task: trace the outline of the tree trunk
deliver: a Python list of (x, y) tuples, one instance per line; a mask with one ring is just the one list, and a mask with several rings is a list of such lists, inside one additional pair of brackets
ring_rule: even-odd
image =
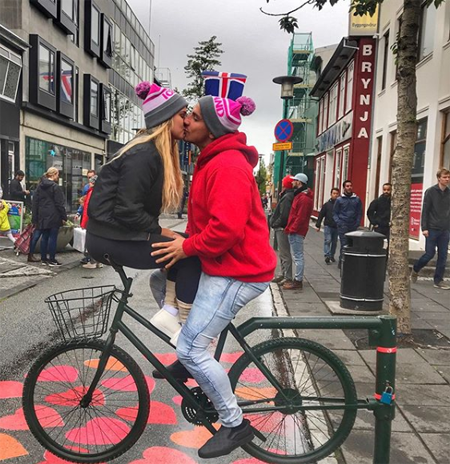
[(392, 222), (390, 244), (389, 273), (390, 305), (390, 313), (398, 318), (398, 330), (400, 334), (411, 334), (410, 306), (411, 302), (409, 270), (408, 264), (409, 246), (409, 229), (411, 176), (416, 135), (417, 94), (416, 89), (416, 68), (418, 52), (418, 46), (417, 41), (421, 8), (421, 0), (404, 0), (404, 5), (397, 51), (398, 67), (397, 77), (398, 83), (397, 140), (392, 166), (392, 182), (393, 186), (392, 203)]

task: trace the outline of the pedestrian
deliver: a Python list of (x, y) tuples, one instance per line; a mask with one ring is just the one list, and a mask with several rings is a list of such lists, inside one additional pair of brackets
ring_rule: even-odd
[(426, 237), (425, 252), (414, 265), (411, 274), (411, 281), (415, 284), (420, 271), (434, 256), (437, 248), (438, 255), (434, 277), (434, 287), (446, 290), (450, 289), (450, 285), (444, 281), (444, 277), (449, 243), (450, 227), (450, 171), (445, 168), (440, 168), (437, 172), (437, 184), (427, 189), (424, 196), (421, 220), (421, 224), (422, 234)]
[(337, 226), (340, 243), (340, 253), (339, 257), (338, 268), (341, 269), (342, 258), (343, 254), (343, 249), (347, 242), (346, 233), (357, 230), (360, 224), (362, 216), (362, 203), (360, 199), (353, 191), (352, 181), (346, 179), (343, 183), (343, 193), (336, 201), (333, 210), (333, 218)]
[[(185, 99), (170, 89), (146, 82), (136, 86), (136, 94), (142, 99), (146, 128), (140, 130), (134, 138), (118, 152), (116, 156), (102, 167), (89, 201), (86, 246), (90, 256), (98, 262), (109, 264), (111, 260), (119, 265), (139, 269), (155, 269), (165, 267), (151, 256), (152, 244), (172, 240), (179, 235), (159, 225), (160, 212), (174, 213), (179, 206), (183, 187), (177, 141), (184, 137), (183, 122), (187, 112), (187, 103)], [(200, 262), (196, 256), (179, 261), (168, 274), (165, 305), (149, 322), (170, 337), (174, 346), (181, 328), (180, 323), (186, 319), (195, 297), (201, 272)]]
[(294, 192), (294, 197), (291, 208), (287, 225), (285, 229), (289, 242), (292, 256), (295, 266), (294, 280), (284, 283), (282, 288), (286, 290), (303, 290), (304, 262), (304, 240), (308, 232), (310, 219), (313, 209), (313, 191), (307, 187), (308, 177), (303, 173), (299, 173), (294, 176), (293, 182)]
[(9, 199), (15, 201), (20, 201), (25, 204), (26, 200), (26, 196), (30, 194), (29, 190), (23, 189), (22, 182), (24, 178), (25, 174), (22, 170), (17, 170), (14, 179), (11, 180), (9, 186)]
[[(89, 203), (94, 187), (96, 181), (98, 177), (97, 175), (94, 175), (89, 178), (89, 185), (90, 187), (86, 194), (83, 198), (84, 198), (83, 204), (83, 211), (80, 225), (82, 229), (87, 229), (88, 221), (89, 220), (88, 213), (88, 207)], [(103, 264), (94, 260), (89, 254), (86, 249), (85, 253), (85, 257), (87, 262), (82, 265), (83, 268), (90, 269), (100, 268), (103, 267)]]
[(237, 314), (240, 309), (267, 289), (273, 276), (276, 265), (276, 256), (270, 245), (266, 217), (261, 205), (261, 198), (252, 172), (258, 162), (258, 152), (254, 147), (248, 146), (245, 134), (238, 132), (242, 115), (250, 115), (254, 109), (253, 101), (243, 96), (234, 100), (218, 97), (206, 96), (201, 98), (185, 121), (185, 140), (197, 145), (200, 150), (193, 177), (188, 206), (189, 228), (189, 239), (180, 236), (170, 243), (155, 244), (154, 248), (162, 248), (152, 254), (168, 253), (163, 259), (169, 267), (185, 256), (198, 256), (202, 264), (202, 272), (197, 295), (187, 321), (182, 329), (177, 346), (177, 355), (182, 364), (171, 370), (178, 377), (193, 376), (201, 388), (213, 403), (219, 415), (222, 426), (197, 452), (202, 459), (222, 456), (251, 441), (254, 436), (250, 421), (244, 420), (225, 369), (208, 353), (208, 347)]
[[(97, 175), (95, 170), (91, 169), (87, 171), (86, 175), (88, 182), (83, 186), (79, 200), (79, 206), (76, 214), (75, 219), (80, 220), (82, 219), (84, 208), (84, 200), (90, 187), (90, 182), (89, 182), (92, 177)], [(79, 261), (83, 265), (89, 263), (89, 260), (87, 256), (85, 256)]]
[(392, 185), (386, 182), (383, 186), (383, 194), (371, 202), (367, 211), (367, 216), (371, 225), (372, 225), (374, 231), (379, 233), (385, 235), (389, 242), (390, 234), (390, 226), (391, 204), (391, 197)]
[(0, 235), (4, 235), (5, 236), (14, 244), (16, 240), (12, 234), (12, 233), (8, 217), (9, 206), (8, 205), (3, 199), (0, 199)]
[(278, 256), (280, 260), (281, 274), (273, 279), (272, 282), (282, 285), (287, 282), (292, 282), (293, 278), (293, 261), (288, 236), (285, 232), (285, 229), (288, 223), (289, 215), (294, 197), (293, 176), (289, 175), (282, 179), (282, 189), (279, 200), (270, 221), (270, 226), (274, 229), (274, 233), (278, 248)]
[(333, 211), (335, 203), (340, 193), (338, 188), (332, 188), (330, 193), (331, 197), (326, 203), (324, 203), (320, 211), (316, 224), (316, 231), (319, 232), (321, 228), (322, 221), (324, 221), (324, 251), (325, 263), (328, 265), (335, 262), (335, 255), (338, 237), (338, 231), (337, 226), (333, 218)]
[(58, 184), (59, 176), (59, 170), (54, 167), (50, 167), (41, 179), (37, 187), (33, 196), (32, 211), (32, 222), (36, 227), (31, 240), (30, 248), (28, 258), (28, 262), (39, 262), (33, 255), (37, 242), (41, 238), (40, 248), (41, 256), (41, 264), (52, 266), (50, 267), (62, 265), (56, 258), (57, 238), (59, 229), (67, 220), (67, 215), (65, 207), (64, 195)]

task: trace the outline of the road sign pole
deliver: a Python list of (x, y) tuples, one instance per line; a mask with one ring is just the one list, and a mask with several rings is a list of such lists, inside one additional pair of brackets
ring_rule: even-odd
[(282, 180), (284, 176), (284, 164), (285, 152), (283, 149), (280, 154), (280, 159), (279, 176), (278, 195), (278, 201), (280, 200), (280, 196), (282, 188)]

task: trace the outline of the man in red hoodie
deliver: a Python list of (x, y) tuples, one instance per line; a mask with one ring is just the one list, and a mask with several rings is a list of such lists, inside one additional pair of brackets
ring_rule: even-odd
[(304, 240), (308, 231), (310, 218), (313, 210), (313, 192), (307, 187), (308, 177), (303, 173), (299, 173), (294, 176), (293, 185), (295, 189), (294, 198), (290, 212), (288, 222), (285, 231), (288, 237), (295, 266), (295, 277), (293, 281), (287, 282), (283, 285), (283, 289), (290, 290), (296, 289), (303, 290), (304, 258), (304, 253), (303, 248)]
[[(223, 427), (198, 451), (201, 458), (211, 458), (225, 455), (251, 441), (254, 435), (249, 421), (244, 419), (225, 371), (206, 349), (236, 315), (241, 308), (265, 291), (273, 277), (276, 264), (276, 256), (270, 245), (267, 224), (253, 170), (259, 161), (257, 149), (246, 145), (246, 135), (237, 131), (241, 121), (241, 115), (247, 115), (254, 111), (254, 102), (242, 96), (235, 101), (226, 98), (207, 96), (201, 98), (185, 121), (185, 140), (195, 144), (202, 150), (195, 167), (188, 205), (188, 227), (189, 238), (175, 237), (175, 241), (153, 245), (161, 250), (152, 254), (168, 254), (158, 261), (168, 260), (168, 268), (178, 260), (190, 256), (199, 256), (202, 266), (202, 273), (197, 294), (187, 321), (183, 326), (177, 344), (177, 357), (212, 401), (219, 415)], [(182, 378), (187, 375), (177, 368), (175, 373)]]

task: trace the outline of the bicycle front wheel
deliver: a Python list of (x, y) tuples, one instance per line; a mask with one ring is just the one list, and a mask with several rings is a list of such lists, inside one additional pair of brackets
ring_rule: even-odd
[(31, 367), (24, 385), (23, 400), (23, 407), (26, 420), (31, 431), (40, 444), (62, 459), (82, 463), (108, 462), (126, 452), (138, 439), (145, 429), (149, 412), (149, 391), (141, 369), (127, 353), (117, 346), (113, 346), (105, 369), (94, 391), (91, 401), (87, 404), (82, 400), (90, 385), (96, 372), (100, 357), (105, 350), (105, 342), (100, 340), (82, 340), (62, 343), (51, 348), (42, 354)]
[(357, 399), (354, 383), (346, 367), (336, 355), (322, 345), (305, 339), (285, 338), (264, 342), (252, 348), (255, 356), (268, 370), (273, 379), (269, 379), (247, 355), (243, 355), (230, 370), (229, 375), (232, 387), (245, 416), (258, 432), (253, 441), (243, 447), (249, 454), (263, 461), (278, 464), (315, 462), (331, 454), (342, 444), (349, 434), (355, 421)]

